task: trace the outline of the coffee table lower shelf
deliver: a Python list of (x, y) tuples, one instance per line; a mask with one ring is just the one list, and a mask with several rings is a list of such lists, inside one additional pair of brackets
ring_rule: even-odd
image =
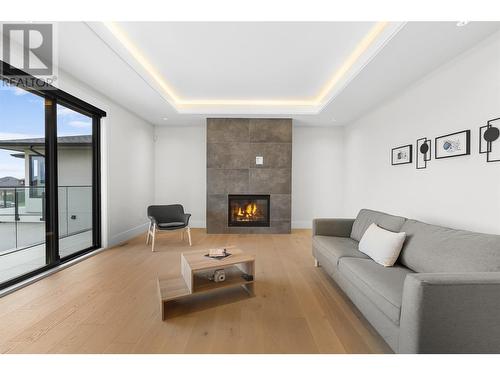
[(239, 286), (246, 290), (248, 294), (252, 296), (254, 293), (254, 281), (247, 281), (240, 276), (244, 273), (239, 270), (230, 269), (225, 269), (226, 275), (226, 280), (223, 282), (217, 282), (211, 281), (201, 275), (194, 275), (193, 292), (190, 291), (183, 277), (167, 278), (158, 278), (157, 282), (159, 294), (161, 309), (162, 320), (166, 320), (166, 314), (169, 302), (183, 299), (196, 294), (206, 293), (212, 291), (226, 288)]

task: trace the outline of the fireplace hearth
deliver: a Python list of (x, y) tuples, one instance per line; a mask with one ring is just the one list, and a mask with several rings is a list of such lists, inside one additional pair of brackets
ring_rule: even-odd
[(234, 195), (230, 194), (228, 197), (228, 227), (270, 227), (270, 195), (251, 195), (247, 194), (243, 195)]

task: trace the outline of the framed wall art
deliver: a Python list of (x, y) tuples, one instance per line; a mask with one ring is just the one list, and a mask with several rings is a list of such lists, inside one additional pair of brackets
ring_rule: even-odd
[(394, 165), (408, 164), (412, 163), (412, 155), (413, 149), (411, 144), (407, 145), (401, 146), (391, 149), (391, 164)]
[(486, 126), (479, 127), (479, 153), (483, 153), (488, 154), (486, 158), (487, 162), (500, 162), (500, 118), (496, 118), (488, 121)]
[(449, 134), (438, 137), (435, 140), (435, 159), (441, 159), (445, 158), (462, 156), (470, 154), (470, 130), (466, 130), (458, 132)]
[(431, 140), (426, 138), (421, 138), (417, 140), (416, 145), (416, 168), (419, 169), (425, 169), (427, 166), (427, 162), (431, 160)]

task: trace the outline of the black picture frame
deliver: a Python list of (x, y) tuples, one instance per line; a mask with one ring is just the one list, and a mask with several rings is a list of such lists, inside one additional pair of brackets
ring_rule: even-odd
[[(432, 150), (432, 144), (431, 139), (424, 137), (425, 138), (421, 138), (417, 139), (416, 144), (415, 156), (416, 164), (416, 169), (426, 169), (427, 167), (427, 162), (431, 160)], [(421, 146), (425, 144), (427, 144), (428, 148), (427, 152), (423, 153), (421, 151)], [(422, 160), (423, 162), (423, 166), (419, 164), (419, 153), (423, 154), (424, 155)]]
[[(484, 133), (483, 129), (487, 130), (486, 129), (489, 127), (486, 125), (479, 128), (479, 154), (487, 154), (489, 151), (490, 147), (490, 143), (485, 141), (483, 138), (484, 137)], [(486, 146), (486, 150), (485, 148)]]
[(485, 132), (490, 129), (493, 128), (499, 129), (499, 125), (496, 126), (492, 124), (496, 122), (500, 122), (500, 118), (493, 118), (495, 119), (488, 120), (487, 125), (479, 127), (479, 154), (486, 154), (486, 162), (500, 162), (500, 158), (495, 159), (491, 157), (491, 153), (493, 152), (492, 148), (492, 144), (495, 143), (497, 144), (500, 143), (500, 138), (492, 140), (485, 140)]
[[(396, 147), (391, 149), (391, 165), (400, 165), (411, 164), (413, 161), (413, 145), (411, 144), (407, 144), (409, 145), (404, 145)], [(404, 149), (407, 148), (407, 152), (409, 156), (409, 160), (404, 162), (397, 163), (397, 161), (395, 164), (394, 155), (394, 151), (401, 149)]]
[[(434, 149), (435, 155), (435, 159), (442, 159), (470, 155), (471, 147), (470, 145), (471, 141), (471, 130), (470, 129), (448, 134), (440, 136), (435, 138), (435, 145)], [(450, 137), (456, 135), (463, 134), (461, 133), (465, 134), (466, 138), (466, 144), (465, 151), (462, 153), (457, 154), (453, 155), (440, 156), (438, 153), (439, 150), (438, 145), (439, 140), (443, 138)]]

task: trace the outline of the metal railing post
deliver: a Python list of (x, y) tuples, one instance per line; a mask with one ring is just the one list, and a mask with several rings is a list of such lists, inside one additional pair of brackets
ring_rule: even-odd
[(45, 221), (46, 217), (46, 212), (45, 214), (46, 209), (46, 205), (45, 188), (44, 191), (42, 193), (42, 206), (41, 211), (42, 209), (40, 221)]
[(15, 214), (15, 220), (16, 222), (20, 220), (19, 213), (19, 205), (17, 192), (17, 188), (14, 188), (14, 198)]
[(16, 250), (18, 247), (18, 226), (19, 216), (18, 207), (17, 192), (15, 187), (14, 190), (14, 198), (15, 212), (14, 219), (15, 239), (15, 244)]
[(69, 190), (69, 186), (67, 186), (65, 187), (66, 193), (66, 214), (66, 234), (68, 237), (70, 233), (69, 226)]

